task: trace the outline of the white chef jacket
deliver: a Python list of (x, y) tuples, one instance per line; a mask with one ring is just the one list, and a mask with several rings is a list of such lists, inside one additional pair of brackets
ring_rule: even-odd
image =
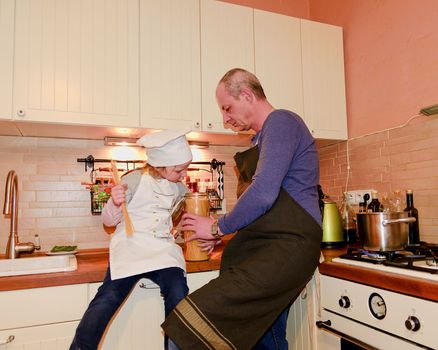
[(177, 245), (171, 232), (172, 228), (171, 209), (184, 195), (188, 191), (182, 183), (174, 183), (162, 178), (158, 179), (154, 178), (147, 173), (143, 173), (138, 186), (131, 200), (127, 205), (127, 210), (133, 223), (134, 229), (133, 235), (129, 237), (126, 235), (124, 219), (118, 224), (110, 243), (110, 270), (112, 280), (170, 267), (179, 267), (185, 271), (185, 261), (181, 247)]

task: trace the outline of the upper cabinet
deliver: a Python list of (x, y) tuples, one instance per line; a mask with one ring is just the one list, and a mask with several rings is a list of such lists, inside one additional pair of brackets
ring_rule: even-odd
[[(2, 122), (21, 126), (29, 124), (14, 121), (34, 121), (50, 123), (158, 129), (189, 127), (194, 131), (234, 134), (230, 129), (224, 128), (222, 115), (217, 103), (215, 93), (218, 82), (227, 71), (233, 68), (243, 68), (255, 73), (261, 81), (268, 99), (277, 108), (288, 109), (300, 115), (305, 121), (315, 138), (330, 139), (347, 139), (342, 28), (268, 12), (215, 0), (61, 0), (0, 0), (0, 118)], [(224, 140), (231, 135), (214, 135)]]
[(213, 0), (201, 0), (201, 54), (202, 102), (203, 130), (214, 132), (226, 132), (233, 133), (228, 129), (224, 129), (222, 115), (216, 101), (216, 95), (215, 93), (218, 82), (227, 71), (233, 68), (243, 68), (254, 72), (254, 37), (253, 10), (252, 8), (240, 6)]
[(14, 26), (14, 0), (0, 0), (0, 78), (0, 119), (12, 119), (12, 96), (13, 60)]
[(304, 100), (304, 119), (315, 138), (334, 139), (348, 139), (347, 126), (344, 69), (342, 28), (326, 24), (301, 19), (302, 65)]
[(16, 0), (16, 10), (14, 71), (13, 114), (15, 119), (23, 120), (121, 126), (139, 126), (139, 0), (110, 1), (92, 0), (83, 1), (33, 0)]
[(201, 80), (199, 6), (199, 0), (141, 0), (140, 5), (140, 86), (141, 126), (147, 128), (166, 128), (189, 127), (193, 130), (202, 130), (201, 112)]
[(255, 73), (261, 82), (268, 99), (275, 108), (287, 109), (292, 111), (304, 118), (302, 72), (301, 49), (300, 20), (296, 18), (264, 11), (254, 10), (255, 55)]

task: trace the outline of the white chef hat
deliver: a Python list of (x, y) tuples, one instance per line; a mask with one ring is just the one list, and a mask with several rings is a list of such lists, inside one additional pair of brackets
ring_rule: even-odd
[(146, 148), (147, 162), (154, 167), (162, 167), (179, 165), (191, 161), (193, 157), (191, 150), (185, 135), (191, 131), (189, 127), (184, 129), (174, 130), (172, 129), (160, 131), (145, 135), (138, 140), (136, 143)]

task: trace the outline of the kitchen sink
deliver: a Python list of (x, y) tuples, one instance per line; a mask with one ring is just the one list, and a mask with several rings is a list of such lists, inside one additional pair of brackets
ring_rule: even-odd
[(10, 259), (0, 259), (0, 277), (7, 276), (23, 275), (47, 273), (73, 271), (77, 269), (77, 261), (75, 255), (60, 255), (56, 256), (47, 256), (26, 258)]

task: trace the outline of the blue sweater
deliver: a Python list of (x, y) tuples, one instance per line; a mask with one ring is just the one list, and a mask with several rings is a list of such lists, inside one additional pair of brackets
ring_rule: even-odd
[(281, 188), (284, 188), (295, 201), (300, 205), (321, 225), (321, 216), (318, 201), (317, 186), (319, 179), (319, 160), (314, 140), (302, 119), (294, 113), (286, 110), (274, 110), (267, 118), (262, 128), (255, 136), (253, 142), (258, 145), (259, 159), (254, 177), (251, 184), (238, 200), (233, 210), (218, 220), (219, 227), (223, 233), (231, 233), (246, 226), (267, 212), (273, 205), (279, 194)]

